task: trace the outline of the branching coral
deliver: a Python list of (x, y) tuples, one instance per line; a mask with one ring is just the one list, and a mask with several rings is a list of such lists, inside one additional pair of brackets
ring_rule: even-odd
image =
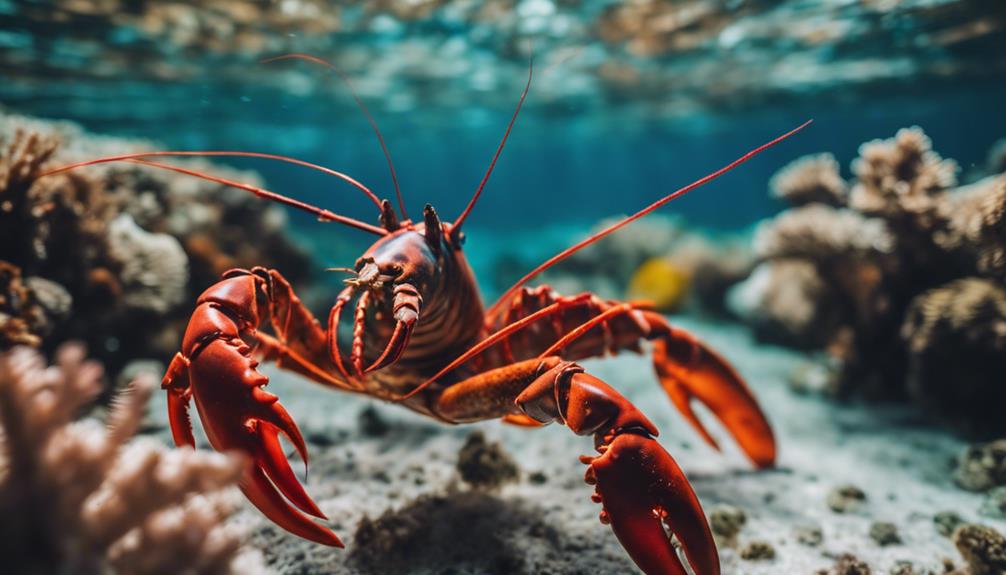
[(189, 450), (166, 450), (155, 441), (130, 440), (139, 427), (153, 384), (139, 379), (128, 393), (112, 406), (106, 429), (95, 420), (74, 421), (75, 416), (102, 391), (100, 365), (84, 360), (83, 347), (65, 346), (59, 350), (57, 364), (47, 368), (39, 353), (23, 346), (0, 355), (0, 422), (3, 432), (0, 442), (0, 511), (6, 519), (0, 523), (0, 548), (7, 568), (19, 573), (226, 573), (240, 565), (255, 569), (255, 557), (241, 555), (240, 534), (222, 521), (233, 511), (223, 490), (239, 481), (244, 465), (241, 457)]
[(785, 167), (773, 176), (769, 183), (772, 195), (782, 199), (795, 206), (813, 203), (837, 206), (845, 205), (847, 198), (847, 185), (839, 173), (839, 164), (832, 154), (824, 154), (806, 156), (796, 160)]

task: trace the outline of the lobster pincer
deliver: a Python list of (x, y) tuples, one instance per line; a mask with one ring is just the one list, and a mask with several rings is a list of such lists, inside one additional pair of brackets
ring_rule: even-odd
[(240, 487), (250, 501), (271, 519), (287, 530), (319, 543), (341, 547), (342, 543), (334, 533), (303, 514), (325, 519), (324, 515), (306, 492), (292, 470), (279, 440), (280, 432), (287, 437), (307, 465), (306, 445), (296, 424), (275, 396), (264, 389), (269, 379), (257, 371), (258, 363), (252, 356), (253, 349), (244, 339), (254, 337), (256, 328), (261, 319), (262, 299), (268, 299), (269, 274), (263, 270), (259, 272), (234, 271), (199, 297), (180, 352), (174, 357), (161, 385), (168, 393), (169, 421), (176, 444), (193, 446), (194, 442), (189, 411), (189, 399), (194, 400), (210, 444), (219, 451), (239, 451), (249, 458), (249, 466)]

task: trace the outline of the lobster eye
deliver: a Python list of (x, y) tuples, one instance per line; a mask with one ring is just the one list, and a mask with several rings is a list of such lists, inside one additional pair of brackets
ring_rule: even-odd
[(387, 270), (388, 274), (397, 277), (401, 275), (404, 271), (402, 266), (398, 264), (394, 263), (388, 266)]

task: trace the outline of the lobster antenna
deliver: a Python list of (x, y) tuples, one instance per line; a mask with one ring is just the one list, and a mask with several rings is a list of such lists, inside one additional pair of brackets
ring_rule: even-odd
[(288, 157), (271, 154), (253, 152), (233, 151), (153, 151), (110, 156), (67, 165), (43, 173), (40, 177), (68, 171), (82, 167), (104, 163), (156, 157), (249, 157), (275, 160), (310, 168), (336, 177), (352, 185), (366, 194), (371, 201), (380, 209), (381, 203), (377, 196), (367, 187), (347, 174), (308, 162)]
[[(347, 217), (336, 214), (329, 211), (271, 191), (242, 183), (184, 168), (141, 159), (128, 159), (127, 162), (176, 172), (247, 191), (263, 198), (300, 209), (316, 215), (320, 221), (334, 221), (381, 236), (386, 235), (387, 231), (381, 228)], [(45, 173), (41, 176), (57, 173), (66, 170), (59, 169)]]
[(518, 282), (505, 291), (487, 312), (487, 316), (492, 316), (496, 314), (501, 306), (525, 283), (545, 270), (576, 252), (659, 208), (673, 200), (711, 181), (728, 172), (762, 152), (789, 138), (811, 124), (814, 120), (809, 120), (796, 128), (752, 150), (725, 166), (675, 191), (632, 215), (625, 218), (613, 224), (556, 254), (521, 278)]
[(349, 79), (337, 68), (332, 64), (318, 57), (309, 54), (299, 53), (291, 53), (261, 60), (262, 63), (270, 63), (279, 61), (296, 59), (310, 62), (325, 67), (335, 74), (346, 86), (358, 107), (365, 116), (374, 132), (377, 138), (388, 165), (394, 188), (400, 213), (405, 220), (409, 219), (405, 207), (396, 171), (388, 148), (374, 118), (365, 104), (358, 95)]
[(509, 122), (502, 139), (498, 146), (486, 172), (483, 177), (476, 191), (468, 204), (460, 216), (456, 219), (451, 228), (451, 234), (454, 239), (460, 231), (461, 226), (473, 208), (480, 196), (490, 176), (503, 149), (529, 91), (533, 75), (533, 58), (529, 62), (528, 75), (526, 83), (515, 110)]

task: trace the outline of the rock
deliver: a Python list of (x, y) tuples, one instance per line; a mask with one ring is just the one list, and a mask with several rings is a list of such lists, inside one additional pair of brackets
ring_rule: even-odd
[(860, 509), (865, 503), (867, 498), (865, 493), (860, 489), (853, 485), (846, 485), (835, 488), (828, 496), (827, 501), (828, 507), (837, 513), (851, 513)]
[(829, 569), (823, 570), (819, 570), (816, 575), (871, 575), (871, 570), (869, 565), (850, 554), (844, 554), (839, 556), (835, 564)]
[(1006, 486), (998, 487), (989, 491), (980, 509), (980, 514), (990, 517), (1001, 519), (1006, 518)]
[(885, 546), (899, 544), (902, 542), (896, 525), (889, 522), (875, 522), (870, 526), (869, 535), (879, 546)]
[(820, 527), (814, 526), (801, 526), (796, 528), (795, 533), (797, 542), (804, 546), (815, 547), (821, 544), (823, 540), (823, 533)]
[(389, 424), (383, 419), (378, 411), (372, 405), (368, 405), (359, 412), (357, 420), (360, 431), (366, 436), (371, 437), (377, 437), (385, 435), (390, 428)]
[(735, 544), (737, 536), (747, 521), (745, 510), (729, 505), (724, 504), (715, 506), (711, 511), (709, 519), (711, 528), (714, 534), (723, 538), (725, 544), (729, 546)]
[(950, 537), (959, 525), (964, 523), (963, 519), (958, 513), (951, 511), (945, 511), (936, 514), (933, 520), (937, 531), (942, 535), (946, 537)]
[(969, 446), (959, 457), (954, 475), (954, 481), (962, 488), (971, 491), (984, 491), (1000, 485), (1006, 485), (1006, 438), (988, 443)]
[(519, 477), (519, 468), (510, 455), (506, 453), (498, 443), (488, 443), (480, 430), (470, 434), (459, 452), (457, 467), (463, 481), (478, 489), (496, 489), (507, 483), (514, 481)]
[(765, 541), (757, 540), (747, 543), (740, 551), (740, 558), (747, 560), (770, 560), (776, 557), (775, 548), (769, 543)]

